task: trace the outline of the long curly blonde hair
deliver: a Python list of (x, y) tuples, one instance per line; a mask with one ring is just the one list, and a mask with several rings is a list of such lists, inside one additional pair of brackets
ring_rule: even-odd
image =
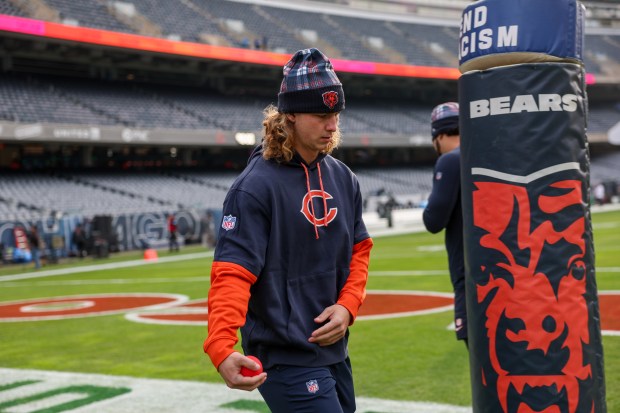
[[(294, 154), (294, 146), (295, 136), (293, 126), (284, 113), (279, 112), (277, 108), (273, 105), (269, 105), (264, 109), (263, 130), (263, 139), (262, 143), (264, 159), (275, 159), (289, 162), (292, 158)], [(341, 133), (339, 128), (332, 134), (332, 141), (322, 153), (331, 154), (333, 150), (337, 148), (341, 139)]]

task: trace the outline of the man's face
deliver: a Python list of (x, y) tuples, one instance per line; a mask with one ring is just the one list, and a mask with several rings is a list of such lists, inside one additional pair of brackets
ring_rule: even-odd
[(313, 161), (321, 152), (326, 150), (333, 141), (333, 135), (338, 130), (339, 118), (339, 113), (319, 113), (315, 114), (301, 113), (289, 114), (286, 116), (293, 125), (295, 136), (294, 148), (302, 157), (307, 162)]
[(443, 138), (443, 134), (441, 134), (432, 139), (432, 143), (435, 150), (438, 155), (440, 155), (442, 154), (441, 149), (441, 144), (440, 140)]

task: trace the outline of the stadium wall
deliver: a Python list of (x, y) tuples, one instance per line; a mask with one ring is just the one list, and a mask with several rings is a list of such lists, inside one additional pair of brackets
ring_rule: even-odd
[[(109, 216), (110, 231), (98, 229), (95, 222), (103, 216), (95, 217), (72, 216), (56, 219), (52, 217), (44, 220), (32, 221), (17, 220), (13, 221), (0, 221), (0, 241), (3, 246), (2, 253), (2, 262), (7, 263), (30, 262), (30, 252), (16, 248), (14, 229), (20, 227), (27, 231), (32, 224), (37, 226), (45, 244), (42, 254), (49, 262), (55, 262), (59, 259), (75, 255), (75, 247), (71, 241), (71, 236), (77, 224), (82, 222), (87, 236), (87, 249), (90, 255), (101, 258), (107, 257), (110, 252), (166, 248), (168, 244), (167, 213), (145, 213), (141, 214), (123, 214), (116, 216)], [(190, 210), (174, 212), (178, 227), (179, 244), (204, 243), (211, 247), (215, 241), (214, 223), (221, 221), (221, 211), (211, 210)]]
[[(184, 145), (193, 146), (210, 146), (227, 147), (252, 146), (260, 142), (261, 131), (239, 131), (203, 129), (191, 129), (131, 128), (120, 126), (95, 126), (72, 124), (30, 123), (0, 122), (0, 141), (12, 142), (71, 143), (91, 144), (95, 143), (110, 144)], [(342, 143), (343, 147), (430, 147), (430, 142), (427, 136), (419, 134), (408, 135), (402, 134), (378, 134), (348, 133)]]
[[(67, 143), (94, 144), (92, 143), (113, 144), (183, 145), (194, 146), (210, 146), (227, 147), (252, 146), (260, 142), (261, 131), (232, 131), (205, 129), (191, 129), (131, 128), (120, 126), (94, 126), (74, 124), (28, 123), (0, 122), (0, 141), (12, 142)], [(342, 147), (431, 147), (428, 136), (418, 134), (381, 134), (347, 133), (342, 142)], [(598, 133), (589, 135), (590, 143), (607, 142), (607, 135)]]

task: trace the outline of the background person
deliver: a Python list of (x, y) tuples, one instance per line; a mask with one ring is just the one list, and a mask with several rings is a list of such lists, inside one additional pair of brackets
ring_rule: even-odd
[(72, 234), (72, 242), (76, 248), (77, 252), (79, 258), (83, 258), (87, 255), (86, 246), (86, 238), (84, 230), (81, 224), (78, 223), (75, 228)]
[(32, 255), (32, 259), (34, 263), (35, 269), (41, 268), (40, 253), (41, 255), (42, 240), (38, 230), (37, 226), (33, 224), (30, 228), (30, 230), (28, 234), (28, 238), (30, 250)]
[(461, 203), (460, 164), (459, 104), (455, 102), (448, 102), (436, 106), (431, 113), (432, 143), (439, 157), (434, 167), (432, 188), (428, 203), (423, 212), (423, 221), (427, 230), (432, 233), (437, 233), (445, 229), (445, 244), (448, 256), (450, 277), (455, 296), (454, 315), (455, 328), (457, 339), (464, 340), (467, 347), (467, 326), (463, 230), (463, 223)]
[(179, 252), (179, 247), (177, 229), (177, 225), (176, 220), (174, 214), (170, 214), (167, 219), (168, 228), (169, 244), (169, 251), (172, 252), (174, 251)]
[(594, 195), (595, 201), (597, 205), (601, 205), (605, 204), (606, 200), (606, 192), (605, 187), (603, 183), (598, 183), (594, 188)]
[[(346, 104), (342, 86), (328, 59), (318, 49), (305, 49), (297, 52), (285, 66), (277, 107), (270, 106), (265, 111), (263, 142), (252, 154), (246, 168), (232, 185), (224, 202), (223, 217), (211, 272), (211, 287), (208, 298), (208, 337), (203, 347), (229, 387), (246, 390), (258, 389), (273, 413), (308, 412), (355, 412), (355, 397), (351, 365), (348, 353), (348, 326), (352, 324), (364, 299), (372, 241), (362, 219), (362, 200), (359, 183), (348, 167), (329, 155), (340, 141), (339, 114)], [(266, 371), (254, 377), (240, 376), (240, 368), (245, 367), (256, 370), (254, 362), (234, 350), (240, 327), (244, 352), (261, 360)]]

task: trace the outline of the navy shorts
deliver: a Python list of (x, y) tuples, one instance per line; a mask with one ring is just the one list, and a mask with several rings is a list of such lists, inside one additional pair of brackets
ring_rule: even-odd
[(268, 378), (258, 389), (272, 413), (353, 413), (356, 409), (353, 381), (350, 361), (348, 358), (340, 363), (323, 367), (306, 367), (283, 365), (277, 365), (267, 370)]

